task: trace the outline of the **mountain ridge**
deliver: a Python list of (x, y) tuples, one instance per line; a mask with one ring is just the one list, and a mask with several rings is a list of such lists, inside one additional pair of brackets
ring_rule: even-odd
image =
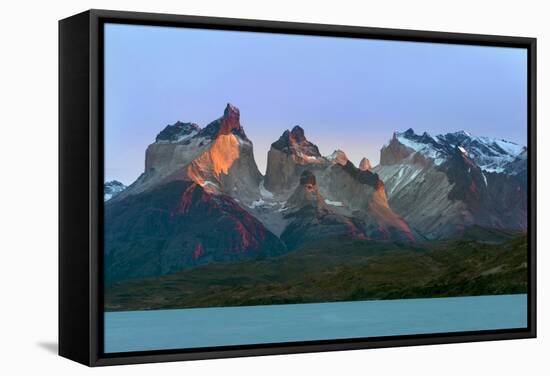
[[(433, 137), (425, 132), (420, 136), (411, 129), (401, 133), (395, 132), (389, 142), (381, 148), (381, 163), (372, 170), (378, 173), (387, 185), (390, 204), (414, 227), (429, 238), (438, 238), (450, 236), (474, 224), (496, 228), (522, 230), (527, 227), (527, 197), (526, 158), (521, 157), (527, 150), (512, 143), (474, 136), (462, 131), (450, 133)], [(505, 150), (504, 144), (513, 146)], [(499, 169), (492, 168), (499, 162)], [(487, 145), (482, 148), (481, 141)]]
[[(394, 132), (390, 140), (380, 151), (380, 164), (373, 167), (365, 157), (356, 167), (344, 151), (339, 149), (324, 157), (316, 144), (307, 139), (305, 130), (298, 125), (286, 130), (270, 145), (265, 176), (260, 173), (254, 158), (253, 144), (240, 122), (240, 110), (228, 102), (221, 117), (202, 127), (194, 123), (179, 121), (162, 129), (145, 151), (145, 170), (131, 185), (106, 201), (106, 228), (117, 229), (121, 234), (110, 232), (107, 238), (116, 245), (108, 250), (107, 269), (114, 270), (133, 263), (132, 259), (161, 259), (154, 267), (142, 268), (139, 273), (111, 272), (112, 280), (165, 274), (213, 261), (230, 262), (251, 257), (275, 255), (291, 251), (318, 238), (347, 237), (361, 241), (392, 241), (413, 242), (425, 239), (443, 239), (452, 237), (475, 225), (499, 229), (524, 230), (527, 224), (526, 163), (527, 149), (506, 141), (473, 136), (463, 131), (433, 137), (425, 132), (419, 136), (411, 128), (403, 132)], [(123, 221), (133, 220), (123, 214), (132, 212), (141, 225), (134, 228)], [(218, 227), (229, 231), (230, 235), (217, 233)], [(226, 241), (234, 245), (228, 248), (222, 244)]]

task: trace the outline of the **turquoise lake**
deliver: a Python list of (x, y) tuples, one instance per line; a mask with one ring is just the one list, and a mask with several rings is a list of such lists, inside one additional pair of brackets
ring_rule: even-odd
[(252, 344), (384, 336), (520, 328), (527, 328), (527, 294), (510, 295), (369, 301), (215, 308), (176, 309), (147, 311), (105, 312), (104, 350), (107, 353)]

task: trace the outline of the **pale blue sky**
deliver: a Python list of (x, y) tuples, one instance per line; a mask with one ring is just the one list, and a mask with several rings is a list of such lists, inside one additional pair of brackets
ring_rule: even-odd
[(105, 179), (132, 183), (143, 171), (145, 150), (162, 128), (179, 120), (204, 126), (221, 115), (228, 101), (240, 108), (242, 125), (254, 145), (255, 158), (263, 174), (270, 144), (286, 129), (298, 124), (304, 128), (308, 139), (317, 144), (322, 154), (327, 155), (337, 148), (344, 150), (356, 165), (364, 155), (377, 165), (381, 146), (388, 141), (394, 130), (402, 131), (412, 127), (418, 134), (426, 131), (432, 135), (465, 129), (475, 135), (502, 138), (525, 145), (527, 134), (527, 57), (525, 49), (370, 40), (327, 37), (224, 31), (131, 25), (106, 24), (105, 31)]

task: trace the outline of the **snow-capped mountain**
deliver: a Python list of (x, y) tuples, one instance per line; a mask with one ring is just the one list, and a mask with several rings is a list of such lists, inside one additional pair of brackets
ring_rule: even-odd
[(222, 116), (204, 127), (188, 122), (177, 122), (164, 128), (145, 151), (145, 170), (137, 180), (127, 188), (116, 182), (107, 182), (105, 190), (105, 259), (108, 282), (114, 282), (126, 279), (167, 274), (204, 263), (233, 261), (279, 255), (296, 249), (309, 242), (332, 237), (350, 237), (358, 241), (386, 240), (411, 241), (454, 237), (474, 225), (503, 229), (524, 230), (527, 225), (527, 149), (506, 141), (472, 136), (463, 131), (432, 137), (426, 133), (418, 135), (411, 129), (401, 133), (397, 132), (381, 150), (380, 164), (373, 168), (365, 157), (357, 168), (340, 149), (325, 157), (300, 126), (284, 131), (268, 152), (266, 175), (262, 177), (255, 162), (252, 144), (240, 122), (240, 110), (228, 103)]
[(261, 176), (254, 159), (252, 142), (248, 139), (240, 122), (240, 111), (234, 106), (228, 103), (222, 116), (201, 129), (197, 124), (179, 122), (168, 126), (158, 134), (154, 142), (146, 149), (145, 164), (145, 172), (117, 199), (121, 199), (130, 195), (149, 191), (160, 185), (176, 180), (191, 180), (213, 194), (229, 194), (233, 197), (248, 202), (252, 202), (260, 196), (259, 187)]
[(526, 149), (511, 142), (480, 137), (475, 137), (463, 131), (433, 137), (426, 133), (419, 135), (410, 129), (402, 133), (396, 132), (388, 144), (381, 149), (380, 165), (373, 169), (385, 183), (390, 204), (412, 227), (429, 238), (437, 238), (449, 236), (473, 224), (497, 228), (514, 229), (522, 230), (526, 228), (527, 193), (526, 180)]
[(124, 184), (116, 180), (112, 180), (114, 181), (105, 182), (104, 185), (104, 202), (105, 202), (115, 197), (127, 188)]
[(455, 144), (474, 161), (483, 171), (511, 174), (516, 172), (509, 168), (510, 163), (522, 158), (522, 154), (526, 152), (526, 148), (513, 142), (500, 139), (496, 139), (485, 137), (479, 137), (473, 136), (466, 132), (462, 131), (459, 132), (436, 136), (441, 143)]
[(167, 125), (156, 137), (156, 143), (175, 143), (184, 141), (194, 136), (200, 131), (200, 127), (194, 123), (185, 123), (178, 121), (171, 125)]
[(409, 129), (403, 133), (395, 132), (394, 137), (401, 144), (415, 151), (432, 160), (435, 165), (442, 165), (457, 149), (476, 163), (483, 171), (510, 174), (514, 174), (517, 172), (510, 168), (510, 164), (518, 159), (525, 159), (521, 154), (526, 152), (526, 148), (513, 142), (500, 139), (495, 139), (487, 137), (480, 137), (474, 136), (467, 132), (463, 131), (432, 136), (425, 132), (421, 135), (416, 135), (412, 129)]

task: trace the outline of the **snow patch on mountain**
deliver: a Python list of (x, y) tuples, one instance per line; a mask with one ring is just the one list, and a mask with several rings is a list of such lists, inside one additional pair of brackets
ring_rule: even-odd
[(262, 180), (259, 185), (259, 189), (260, 193), (261, 196), (266, 199), (273, 199), (274, 196), (273, 193), (267, 190), (264, 185), (264, 180)]
[(206, 181), (200, 183), (199, 185), (203, 186), (201, 187), (209, 186), (213, 187), (218, 190), (220, 189), (219, 184), (216, 183), (208, 180), (204, 180)]
[(127, 188), (124, 184), (116, 180), (112, 180), (114, 181), (105, 182), (104, 185), (104, 202), (108, 201), (119, 194)]
[(415, 181), (416, 177), (422, 172), (422, 168), (414, 165), (403, 164), (401, 165), (386, 166), (383, 170), (379, 167), (374, 169), (379, 175), (379, 177), (384, 181), (386, 188), (386, 193), (389, 199), (397, 192), (405, 188), (409, 184)]
[(402, 133), (396, 133), (395, 136), (400, 143), (409, 148), (421, 154), (425, 157), (431, 159), (437, 165), (441, 164), (446, 160), (442, 156), (442, 152), (437, 146), (435, 139), (434, 139), (426, 133), (424, 135), (430, 138), (433, 143), (425, 142), (412, 138), (409, 131)]
[(343, 204), (341, 201), (334, 201), (326, 199), (325, 198), (325, 203), (332, 206), (336, 206), (340, 207), (344, 205)]
[(486, 137), (480, 137), (472, 135), (465, 131), (461, 131), (438, 135), (433, 137), (426, 133), (418, 135), (411, 129), (404, 132), (395, 132), (394, 137), (399, 143), (433, 161), (434, 164), (438, 166), (446, 162), (451, 154), (456, 149), (465, 156), (471, 159), (483, 170), (490, 173), (498, 173), (515, 174), (514, 170), (508, 168), (509, 164), (519, 159), (525, 158), (526, 148), (514, 142)]
[(178, 121), (172, 125), (168, 125), (156, 136), (155, 143), (180, 143), (189, 139), (193, 137), (198, 134), (201, 129), (197, 124), (193, 123), (186, 123)]

